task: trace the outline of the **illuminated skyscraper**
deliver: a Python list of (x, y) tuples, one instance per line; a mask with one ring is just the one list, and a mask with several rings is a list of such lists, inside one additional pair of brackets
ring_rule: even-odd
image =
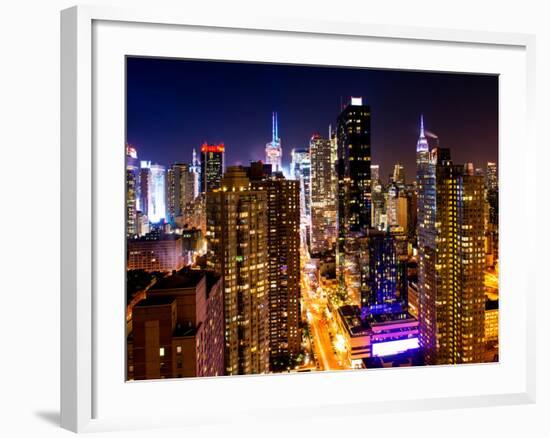
[(386, 230), (388, 225), (387, 223), (386, 204), (386, 200), (385, 198), (387, 194), (385, 193), (381, 184), (377, 181), (373, 180), (372, 187), (371, 198), (372, 196), (372, 207), (371, 211), (372, 219), (372, 226), (379, 230)]
[(486, 174), (487, 182), (486, 182), (488, 191), (489, 190), (498, 190), (498, 179), (497, 164), (494, 162), (488, 162), (487, 165)]
[(349, 285), (346, 285), (344, 272), (347, 262), (355, 257), (356, 249), (354, 239), (371, 226), (371, 115), (369, 106), (363, 105), (362, 98), (351, 98), (351, 102), (338, 117), (337, 124), (338, 157), (337, 166), (338, 188), (338, 238), (336, 259), (340, 289), (350, 291)]
[(149, 201), (150, 179), (150, 169), (151, 161), (141, 161), (140, 163), (138, 183), (139, 187), (139, 201), (138, 203), (140, 207), (139, 209), (146, 217), (148, 213)]
[[(270, 359), (273, 370), (280, 370), (292, 365), (300, 351), (301, 338), (300, 325), (300, 220), (299, 197), (299, 182), (294, 180), (287, 180), (279, 172), (272, 176), (265, 174), (261, 176), (256, 173), (251, 183), (252, 190), (265, 191), (267, 195), (267, 233), (268, 265), (267, 288), (269, 296), (269, 325)], [(257, 163), (252, 163), (251, 168)]]
[(252, 190), (244, 169), (237, 166), (229, 166), (221, 181), (220, 187), (207, 194), (206, 203), (207, 240), (208, 244), (207, 262), (209, 267), (222, 274), (224, 293), (225, 345), (226, 375), (267, 373), (269, 369), (269, 291), (268, 286), (267, 191)]
[(272, 165), (272, 172), (283, 172), (282, 163), (282, 151), (281, 140), (278, 134), (278, 126), (277, 113), (273, 111), (272, 116), (272, 140), (266, 144), (265, 152), (266, 156), (266, 163)]
[(319, 253), (328, 250), (331, 245), (331, 238), (336, 221), (335, 197), (332, 190), (333, 188), (331, 160), (331, 141), (315, 133), (310, 140), (311, 174), (311, 253)]
[(201, 192), (206, 193), (219, 188), (225, 165), (224, 157), (225, 149), (224, 144), (210, 144), (204, 143), (201, 147), (201, 160), (200, 164), (201, 168), (200, 174), (201, 182)]
[(166, 218), (166, 182), (165, 167), (158, 164), (151, 164), (150, 162), (142, 161), (140, 174), (141, 178), (141, 196), (144, 205), (147, 205), (147, 211), (144, 213), (148, 216), (150, 223), (156, 223)]
[(194, 176), (194, 198), (198, 197), (201, 191), (200, 183), (201, 165), (196, 152), (196, 148), (193, 148), (192, 157), (192, 163), (189, 170)]
[(398, 163), (394, 165), (393, 176), (392, 174), (392, 179), (395, 184), (399, 186), (404, 186), (405, 182), (405, 173), (403, 165), (399, 163)]
[(300, 193), (300, 221), (301, 233), (303, 240), (305, 246), (308, 243), (311, 224), (311, 210), (310, 206), (311, 198), (311, 162), (309, 149), (292, 149), (291, 155), (290, 174), (290, 178), (298, 181)]
[(183, 163), (174, 163), (167, 172), (167, 200), (168, 216), (170, 223), (174, 224), (178, 216), (183, 216), (184, 214), (186, 205), (194, 201), (196, 175), (190, 171), (190, 165)]
[[(329, 125), (329, 138), (331, 146), (331, 163), (330, 167), (331, 171), (331, 179), (332, 183), (331, 190), (331, 194), (334, 200), (335, 215), (337, 215), (338, 205), (337, 199), (338, 193), (338, 177), (336, 169), (338, 158), (338, 148), (337, 133), (332, 127), (332, 125)], [(335, 226), (333, 239), (336, 240), (337, 236), (337, 227)], [(335, 222), (336, 225), (336, 219)]]
[(444, 364), (482, 362), (483, 357), (484, 309), (485, 302), (483, 278), (484, 265), (483, 178), (466, 171), (465, 167), (452, 164), (449, 149), (435, 148), (429, 153), (425, 139), (423, 123), (421, 119), (420, 137), (417, 144), (418, 222), (420, 342), (428, 364)]
[(494, 162), (488, 162), (486, 170), (486, 202), (487, 212), (486, 241), (486, 249), (488, 265), (494, 267), (498, 261), (499, 257), (499, 198), (498, 177), (497, 164)]
[(350, 103), (343, 111), (338, 118), (338, 161), (337, 165), (339, 197), (339, 232), (341, 233), (361, 231), (370, 227), (371, 223), (370, 211), (371, 207), (371, 137), (370, 122), (371, 118), (370, 107), (362, 104), (362, 98), (352, 98)]
[(134, 237), (137, 233), (137, 212), (139, 185), (139, 170), (136, 150), (128, 144), (126, 147), (126, 231), (127, 237)]
[(489, 207), (489, 223), (496, 229), (498, 225), (498, 202), (499, 198), (498, 179), (497, 164), (493, 162), (487, 162), (486, 178), (487, 200)]
[(380, 181), (379, 169), (379, 165), (377, 164), (373, 164), (370, 166), (371, 170), (371, 180), (373, 184), (374, 184)]
[(387, 218), (388, 226), (398, 226), (402, 228), (405, 233), (407, 233), (408, 227), (408, 200), (404, 190), (404, 186), (399, 187), (394, 181), (388, 189), (387, 207)]

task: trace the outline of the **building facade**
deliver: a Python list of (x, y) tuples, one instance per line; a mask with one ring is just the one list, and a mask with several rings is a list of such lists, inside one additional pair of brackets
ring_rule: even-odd
[(329, 250), (334, 243), (336, 224), (336, 201), (333, 186), (332, 145), (330, 140), (316, 134), (311, 137), (310, 144), (311, 174), (310, 204), (311, 206), (311, 230), (310, 232), (311, 252), (315, 254)]
[(485, 303), (483, 279), (483, 271), (485, 264), (483, 210), (483, 178), (467, 171), (464, 166), (453, 165), (449, 149), (435, 148), (429, 153), (425, 139), (423, 122), (421, 121), (420, 137), (417, 146), (418, 218), (419, 296), (420, 341), (428, 364), (447, 364), (481, 362), (483, 358), (484, 308)]
[(136, 149), (127, 144), (126, 149), (126, 233), (127, 237), (134, 237), (137, 233), (137, 215), (139, 195), (139, 169)]
[(147, 216), (152, 223), (157, 223), (167, 218), (166, 217), (166, 168), (162, 165), (142, 161), (142, 175), (144, 175), (146, 184), (145, 193), (146, 198), (143, 200), (147, 202)]
[(399, 356), (400, 361), (409, 354), (418, 351), (419, 345), (418, 336), (419, 332), (417, 320), (406, 312), (393, 315), (391, 319), (382, 315), (367, 321), (361, 317), (361, 310), (358, 306), (346, 305), (337, 309), (336, 316), (336, 322), (340, 333), (344, 339), (346, 365), (353, 368), (366, 368), (367, 359), (376, 358), (392, 358)]
[(200, 173), (201, 183), (200, 192), (206, 193), (220, 188), (221, 181), (225, 166), (225, 147), (223, 143), (219, 144), (210, 144), (204, 143), (201, 147)]
[(174, 163), (167, 172), (167, 214), (169, 222), (174, 225), (178, 216), (184, 216), (186, 206), (194, 201), (196, 189), (195, 184), (197, 175), (191, 171), (190, 166), (185, 163)]
[(129, 239), (127, 242), (127, 270), (140, 269), (150, 272), (169, 272), (183, 268), (184, 264), (184, 259), (182, 253), (182, 243), (181, 236), (173, 234), (153, 234), (151, 233), (135, 239)]
[(408, 212), (408, 200), (403, 186), (399, 186), (394, 181), (388, 189), (386, 210), (387, 226), (396, 226), (401, 227), (406, 234), (408, 230), (408, 221), (409, 217)]
[(269, 371), (269, 295), (268, 286), (267, 195), (265, 191), (253, 190), (244, 170), (237, 166), (230, 166), (221, 181), (221, 187), (209, 193), (206, 199), (206, 217), (208, 249), (207, 256), (208, 267), (221, 274), (223, 280), (224, 294), (225, 345), (225, 365), (227, 375), (265, 373)]
[[(369, 106), (363, 105), (362, 98), (352, 98), (350, 103), (339, 116), (337, 122), (337, 142), (338, 148), (336, 169), (338, 181), (338, 208), (336, 257), (337, 271), (341, 292), (352, 290), (353, 286), (347, 279), (346, 269), (352, 265), (350, 271), (357, 270), (357, 254), (358, 246), (355, 239), (371, 226), (371, 114)], [(351, 277), (357, 277), (357, 272), (351, 272)]]
[(147, 298), (137, 303), (132, 312), (132, 360), (129, 364), (129, 371), (136, 380), (144, 379), (218, 376), (224, 374), (223, 309), (223, 298), (222, 283), (220, 277), (205, 271), (182, 270), (159, 281), (147, 291)]
[(300, 190), (300, 216), (301, 232), (304, 239), (304, 245), (307, 245), (310, 236), (311, 224), (311, 161), (309, 149), (292, 149), (291, 155), (290, 174), (290, 178), (298, 181)]
[(279, 173), (270, 177), (266, 176), (252, 181), (251, 188), (257, 191), (265, 191), (267, 198), (267, 230), (268, 270), (267, 283), (269, 299), (269, 327), (270, 361), (273, 370), (279, 370), (291, 365), (300, 352), (301, 337), (300, 324), (300, 227), (299, 182), (294, 180), (287, 180)]
[(200, 180), (201, 170), (201, 164), (199, 159), (195, 148), (193, 148), (192, 155), (192, 161), (191, 165), (189, 169), (193, 175), (194, 179), (194, 192), (193, 199), (197, 198), (201, 191), (200, 183), (201, 179)]

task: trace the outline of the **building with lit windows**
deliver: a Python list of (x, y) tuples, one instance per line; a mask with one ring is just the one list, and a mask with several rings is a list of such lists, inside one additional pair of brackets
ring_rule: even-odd
[(418, 218), (419, 296), (420, 340), (428, 364), (474, 363), (483, 361), (484, 315), (485, 298), (484, 294), (483, 273), (485, 264), (483, 206), (484, 199), (483, 178), (470, 172), (463, 166), (453, 165), (449, 149), (438, 148), (428, 151), (423, 122), (421, 118), (420, 137), (417, 144)]
[(290, 174), (290, 178), (298, 181), (300, 189), (300, 208), (301, 226), (305, 240), (309, 240), (311, 217), (311, 210), (310, 206), (311, 200), (311, 162), (309, 149), (292, 149), (291, 155)]
[(402, 164), (398, 163), (394, 165), (394, 167), (392, 177), (392, 182), (397, 185), (400, 186), (404, 186), (405, 184), (405, 174), (404, 167)]
[(494, 162), (489, 162), (487, 163), (486, 174), (486, 181), (487, 189), (490, 190), (498, 190), (498, 177), (497, 164)]
[(167, 234), (152, 233), (133, 239), (128, 239), (127, 244), (127, 270), (141, 269), (150, 272), (169, 272), (183, 268), (184, 264), (184, 259), (182, 253), (182, 243), (181, 236), (173, 234)]
[(150, 231), (150, 226), (149, 221), (146, 215), (145, 216), (142, 212), (138, 211), (137, 213), (136, 226), (136, 234), (141, 237), (149, 233)]
[(223, 309), (223, 296), (221, 277), (207, 271), (183, 270), (159, 280), (147, 292), (147, 296), (135, 305), (132, 312), (132, 331), (128, 339), (132, 350), (131, 358), (128, 362), (128, 375), (136, 380), (147, 379), (218, 376), (224, 374)]
[[(299, 181), (285, 179), (280, 172), (271, 176), (268, 172), (260, 176), (256, 173), (251, 179), (251, 189), (257, 191), (264, 191), (267, 196), (267, 249), (268, 253), (267, 282), (267, 288), (269, 299), (269, 337), (270, 361), (272, 370), (280, 370), (292, 365), (300, 352), (301, 337), (300, 322), (300, 228)], [(258, 163), (252, 163), (251, 167), (259, 167), (253, 165)]]
[(138, 183), (139, 190), (138, 191), (138, 202), (139, 206), (138, 210), (142, 212), (146, 217), (148, 213), (149, 200), (150, 180), (150, 161), (141, 161), (140, 163)]
[[(395, 182), (390, 185), (387, 193), (386, 212), (387, 222), (387, 226), (397, 226), (402, 228), (406, 233), (408, 229), (408, 199), (404, 190), (404, 186), (398, 186)], [(373, 204), (374, 202), (374, 193), (373, 195)]]
[(485, 304), (484, 323), (485, 328), (484, 335), (484, 340), (487, 344), (487, 342), (498, 342), (499, 332), (499, 304), (498, 300), (491, 300), (487, 299)]
[(276, 112), (272, 112), (272, 137), (271, 141), (267, 143), (265, 149), (266, 163), (272, 166), (272, 172), (283, 172), (282, 163), (282, 149), (281, 140), (279, 136), (278, 129), (278, 116)]
[(406, 232), (409, 242), (415, 246), (417, 241), (417, 228), (418, 200), (416, 182), (414, 184), (410, 184), (406, 186), (405, 191), (405, 195), (407, 198), (407, 227)]
[(418, 286), (416, 282), (408, 281), (408, 292), (407, 296), (408, 306), (408, 312), (417, 319), (418, 317), (419, 309)]
[(225, 357), (226, 375), (265, 373), (269, 371), (269, 322), (268, 257), (268, 211), (267, 192), (263, 190), (253, 190), (243, 168), (236, 166), (229, 166), (221, 181), (220, 187), (207, 194), (206, 201), (206, 210), (207, 266), (222, 275), (224, 291)]
[(367, 321), (361, 317), (361, 310), (358, 306), (347, 305), (339, 307), (335, 315), (339, 333), (344, 339), (345, 362), (348, 367), (355, 368), (364, 368), (368, 359), (377, 359), (394, 358), (398, 355), (401, 362), (405, 356), (409, 360), (408, 355), (417, 353), (419, 349), (419, 325), (417, 320), (406, 312), (391, 315), (391, 319), (385, 315), (379, 315)]
[(139, 195), (139, 169), (136, 150), (132, 146), (128, 145), (126, 147), (126, 233), (127, 237), (134, 237), (137, 233), (137, 215)]
[(311, 178), (311, 187), (310, 191), (311, 201), (311, 228), (310, 233), (311, 253), (316, 254), (329, 250), (334, 243), (336, 219), (336, 201), (333, 189), (332, 146), (330, 139), (323, 138), (318, 134), (314, 134), (310, 140)]
[(354, 239), (371, 226), (371, 115), (369, 106), (363, 104), (362, 99), (354, 97), (338, 117), (337, 124), (337, 141), (338, 149), (336, 166), (338, 182), (338, 208), (336, 258), (337, 270), (341, 291), (349, 291), (353, 286), (346, 281), (346, 271), (349, 265), (357, 264), (357, 245)]
[(185, 208), (189, 203), (193, 202), (196, 190), (195, 185), (197, 175), (191, 171), (190, 166), (185, 163), (175, 163), (167, 170), (167, 214), (169, 222), (174, 225), (178, 216), (183, 216), (185, 212)]
[(493, 268), (498, 261), (499, 257), (499, 202), (498, 175), (497, 164), (494, 162), (488, 162), (486, 170), (486, 196), (487, 216), (486, 239), (488, 265)]
[(194, 192), (193, 199), (197, 198), (201, 191), (200, 181), (201, 181), (200, 177), (201, 173), (201, 164), (198, 158), (197, 153), (195, 148), (193, 148), (192, 155), (192, 162), (188, 170), (193, 174), (194, 178)]
[(219, 188), (224, 170), (225, 166), (225, 147), (223, 143), (219, 144), (209, 144), (205, 143), (201, 146), (200, 177), (201, 179), (200, 190), (203, 194)]
[(361, 304), (362, 314), (364, 318), (374, 315), (400, 313), (407, 310), (408, 285), (407, 280), (407, 247), (406, 237), (401, 229), (383, 230), (369, 229), (360, 239), (361, 293)]
[(383, 186), (377, 181), (373, 180), (372, 184), (371, 195), (372, 204), (371, 213), (371, 221), (372, 227), (379, 230), (383, 230), (387, 229), (388, 225), (386, 203), (386, 199), (387, 193), (385, 193)]
[(140, 195), (142, 208), (142, 212), (148, 217), (151, 223), (157, 223), (166, 218), (166, 170), (164, 166), (157, 164), (152, 164), (148, 161), (141, 161), (140, 180)]
[(371, 167), (371, 180), (373, 184), (379, 182), (380, 180), (380, 173), (379, 165), (377, 164), (373, 164), (369, 167)]

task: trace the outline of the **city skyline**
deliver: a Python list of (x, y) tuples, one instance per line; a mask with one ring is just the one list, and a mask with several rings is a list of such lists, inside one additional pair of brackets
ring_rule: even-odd
[[(498, 119), (490, 108), (498, 108), (498, 96), (489, 97), (499, 83), (493, 77), (483, 94), (492, 103), (463, 112), (464, 96), (480, 95), (478, 88), (488, 77), (403, 72), (210, 63), (220, 83), (200, 86), (193, 74), (204, 73), (204, 62), (195, 61), (200, 68), (170, 79), (162, 78), (155, 105), (138, 105), (137, 110), (148, 123), (140, 128), (156, 138), (166, 125), (165, 140), (186, 131), (190, 135), (205, 131), (211, 135), (191, 147), (162, 144), (153, 152), (128, 135), (126, 147), (127, 326), (127, 380), (315, 371), (494, 362), (499, 360), (498, 303), (499, 241), (498, 188), (498, 147), (479, 147), (479, 141), (498, 137)], [(330, 86), (307, 102), (300, 100), (323, 78), (350, 91), (323, 132), (316, 128), (299, 147), (287, 146), (279, 110), (269, 111), (269, 130), (259, 145), (243, 150), (243, 139), (263, 135), (263, 107), (281, 99), (302, 115), (287, 123), (287, 132), (302, 133), (325, 116)], [(396, 77), (417, 92), (431, 91), (420, 104), (405, 93), (398, 108), (381, 110), (380, 102), (356, 92), (352, 79), (358, 74), (363, 83), (386, 77), (381, 90), (386, 104), (396, 97)], [(269, 79), (285, 86), (283, 96), (273, 87), (270, 96), (245, 94), (235, 75), (242, 81), (253, 69), (257, 85)], [(415, 110), (415, 135), (400, 127), (401, 116)], [(439, 142), (433, 131), (441, 133), (438, 123), (458, 136)], [(393, 135), (407, 145), (387, 148), (383, 142)], [(305, 91), (293, 88), (301, 74), (310, 79)], [(134, 95), (143, 92), (128, 85), (128, 105), (137, 105)], [(218, 106), (210, 95), (220, 87), (225, 93)], [(470, 84), (453, 100), (456, 84)], [(227, 130), (226, 122), (236, 118), (235, 131)], [(161, 77), (165, 73), (152, 58), (151, 64)], [(181, 81), (194, 85), (184, 96)], [(464, 121), (474, 116), (478, 132)], [(163, 87), (173, 92), (167, 101), (162, 94)], [(225, 108), (224, 99), (232, 103), (232, 112)], [(137, 77), (148, 76), (145, 68)]]
[(247, 165), (252, 161), (265, 160), (265, 145), (272, 140), (274, 111), (278, 117), (278, 136), (281, 140), (283, 169), (289, 171), (292, 149), (308, 148), (312, 135), (328, 136), (329, 126), (334, 127), (343, 105), (353, 96), (360, 96), (372, 108), (372, 143), (376, 145), (372, 153), (372, 163), (380, 165), (380, 177), (385, 182), (398, 162), (404, 166), (407, 183), (415, 178), (415, 150), (409, 146), (417, 138), (420, 113), (425, 117), (427, 135), (437, 134), (443, 147), (452, 148), (457, 162), (473, 162), (475, 167), (484, 167), (487, 162), (498, 160), (498, 77), (486, 75), (418, 72), (286, 65), (184, 60), (129, 57), (127, 63), (127, 141), (138, 149), (140, 156), (166, 166), (179, 161), (191, 162), (192, 148), (199, 150), (203, 143), (215, 144), (224, 143), (226, 165)]

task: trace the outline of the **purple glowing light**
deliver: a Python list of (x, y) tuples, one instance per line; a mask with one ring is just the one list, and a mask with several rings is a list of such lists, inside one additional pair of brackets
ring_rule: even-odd
[(419, 348), (419, 341), (417, 337), (412, 337), (414, 338), (410, 338), (372, 344), (372, 356), (377, 357), (381, 357), (398, 354), (410, 350)]

